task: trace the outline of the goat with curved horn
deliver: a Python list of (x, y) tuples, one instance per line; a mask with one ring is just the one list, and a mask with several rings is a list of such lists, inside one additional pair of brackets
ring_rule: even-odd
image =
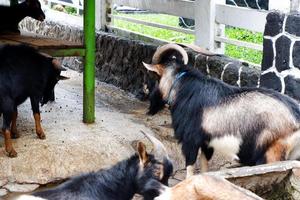
[(174, 43), (169, 43), (171, 44), (166, 44), (162, 46), (158, 47), (154, 54), (152, 58), (152, 62), (153, 63), (149, 64), (143, 62), (144, 67), (150, 71), (154, 71), (155, 72), (160, 76), (165, 72), (166, 63), (162, 63), (163, 59), (170, 56), (169, 53), (171, 53), (178, 52), (182, 57), (183, 64), (186, 65), (188, 64), (188, 55), (184, 48)]

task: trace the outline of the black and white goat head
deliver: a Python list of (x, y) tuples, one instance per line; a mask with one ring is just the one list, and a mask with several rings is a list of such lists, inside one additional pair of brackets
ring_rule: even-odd
[(151, 182), (156, 181), (163, 186), (168, 185), (168, 180), (173, 171), (173, 166), (168, 156), (162, 143), (153, 136), (149, 134), (144, 133), (150, 140), (153, 144), (153, 150), (150, 154), (146, 151), (146, 147), (144, 143), (139, 141), (137, 143), (136, 153), (129, 158), (121, 161), (108, 169), (103, 169), (96, 172), (92, 172), (73, 177), (64, 183), (54, 188), (36, 192), (31, 195), (22, 195), (15, 200), (33, 200), (38, 199), (43, 200), (67, 200), (71, 199), (78, 200), (84, 199), (89, 200), (99, 199), (104, 200), (128, 200), (132, 199), (135, 193), (141, 194), (145, 200), (153, 200), (160, 192), (148, 186)]
[(156, 73), (160, 76), (160, 81), (150, 96), (150, 105), (148, 113), (153, 115), (164, 108), (165, 104), (168, 103), (171, 111), (172, 121), (175, 137), (182, 145), (182, 151), (186, 159), (187, 173), (187, 177), (193, 174), (195, 162), (197, 158), (199, 149), (201, 149), (200, 159), (201, 171), (208, 171), (208, 162), (215, 151), (222, 153), (232, 159), (238, 160), (241, 164), (248, 165), (254, 165), (290, 159), (300, 159), (300, 153), (299, 147), (300, 141), (300, 133), (299, 129), (300, 111), (298, 103), (290, 97), (281, 94), (275, 91), (259, 88), (240, 88), (229, 85), (217, 79), (207, 77), (197, 70), (187, 66), (188, 62), (188, 56), (185, 50), (181, 46), (174, 44), (168, 44), (158, 48), (153, 57), (152, 64), (143, 63), (147, 69)]

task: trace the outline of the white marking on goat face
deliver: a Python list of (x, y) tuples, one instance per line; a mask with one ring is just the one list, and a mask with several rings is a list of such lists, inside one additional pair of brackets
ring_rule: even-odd
[(170, 90), (174, 81), (175, 77), (174, 69), (169, 67), (167, 67), (164, 71), (160, 80), (159, 84), (159, 88), (162, 94), (164, 100), (168, 100), (167, 97), (168, 99), (169, 92), (171, 92), (170, 97), (170, 99), (173, 99), (175, 96), (175, 92)]
[(219, 152), (225, 156), (228, 156), (230, 159), (235, 160), (239, 160), (239, 159), (237, 155), (240, 149), (241, 139), (241, 138), (231, 135), (226, 135), (226, 136), (215, 138), (212, 139), (209, 144), (210, 147), (214, 148), (215, 151)]

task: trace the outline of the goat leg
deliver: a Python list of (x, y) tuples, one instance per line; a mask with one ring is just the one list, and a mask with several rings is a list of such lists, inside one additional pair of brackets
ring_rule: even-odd
[(35, 113), (33, 114), (34, 116), (36, 131), (37, 136), (41, 139), (45, 139), (46, 137), (42, 128), (41, 124), (41, 120), (40, 113)]
[(17, 109), (14, 113), (13, 111), (12, 117), (11, 128), (11, 138), (14, 139), (19, 138), (20, 136), (17, 130), (17, 125), (16, 123), (18, 115)]
[(11, 134), (11, 132), (7, 129), (5, 130), (3, 130), (3, 132), (5, 143), (5, 149), (8, 154), (9, 157), (17, 157), (17, 153), (14, 149), (12, 145)]
[(36, 132), (37, 136), (41, 139), (45, 139), (46, 137), (43, 130), (41, 125), (41, 121), (39, 105), (39, 99), (35, 97), (30, 97), (31, 105), (32, 109), (35, 122)]

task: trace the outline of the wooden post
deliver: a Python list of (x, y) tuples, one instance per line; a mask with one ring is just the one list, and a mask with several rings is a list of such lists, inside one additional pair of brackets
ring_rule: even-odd
[(292, 12), (300, 10), (299, 9), (300, 4), (300, 0), (290, 0), (291, 4), (290, 5), (290, 11)]
[(95, 17), (96, 17), (95, 22), (95, 29), (98, 30), (102, 29), (103, 12), (102, 7), (103, 1), (105, 5), (105, 0), (96, 0), (96, 5), (95, 12), (96, 10)]
[(216, 3), (221, 3), (225, 4), (225, 0), (196, 0), (195, 3), (195, 31), (196, 39), (195, 43), (201, 47), (205, 48), (213, 52), (220, 53), (224, 53), (224, 45), (222, 45), (218, 42), (217, 44), (214, 39), (215, 35), (223, 35), (224, 33), (224, 25), (217, 24), (215, 18), (216, 7)]

